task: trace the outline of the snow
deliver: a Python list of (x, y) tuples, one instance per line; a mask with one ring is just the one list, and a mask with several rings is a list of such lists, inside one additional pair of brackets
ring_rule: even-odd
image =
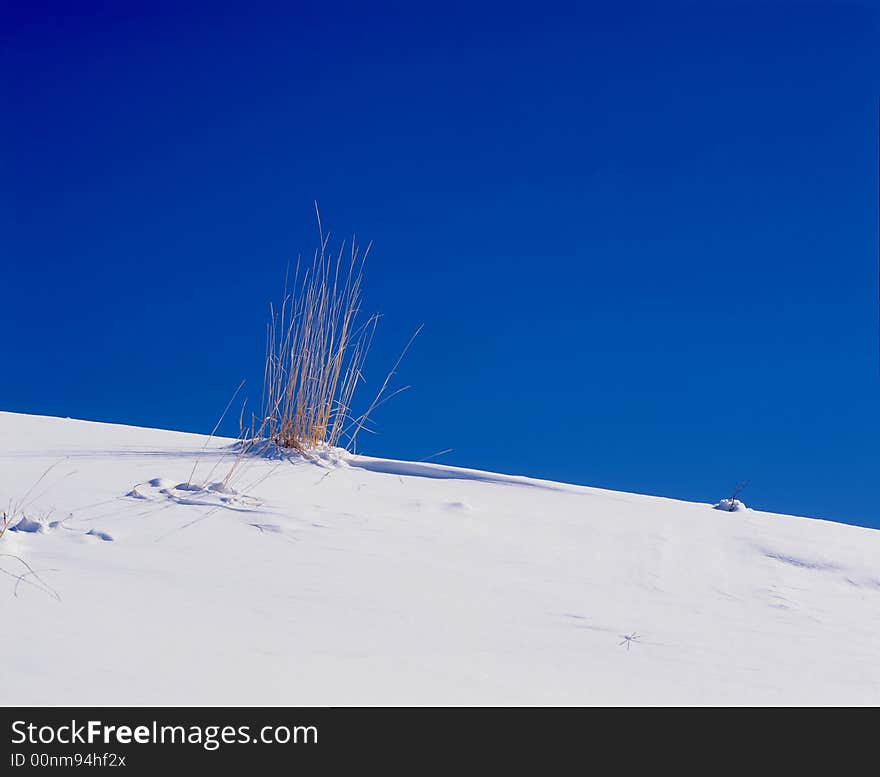
[(741, 500), (734, 498), (724, 498), (714, 505), (714, 509), (721, 510), (728, 512), (735, 512), (748, 509)]
[(45, 472), (23, 512), (40, 530), (7, 531), (0, 539), (0, 701), (4, 704), (130, 705), (663, 704), (879, 704), (880, 691), (880, 531), (747, 509), (728, 513), (713, 506), (429, 464), (327, 453), (310, 461), (275, 456), (240, 457), (231, 441), (190, 434), (0, 412), (0, 506), (20, 501)]
[(9, 531), (14, 532), (40, 533), (45, 531), (44, 524), (37, 520), (31, 519), (25, 516), (21, 516), (14, 524), (10, 526)]

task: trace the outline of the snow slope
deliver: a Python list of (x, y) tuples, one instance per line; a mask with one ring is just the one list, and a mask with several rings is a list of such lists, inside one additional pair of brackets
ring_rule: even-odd
[(236, 460), (229, 443), (197, 435), (0, 412), (0, 507), (22, 498), (49, 466), (54, 465), (30, 496), (27, 531), (6, 532), (0, 547), (0, 704), (237, 704), (272, 705), (443, 704), (880, 704), (880, 532), (827, 522), (751, 511), (723, 512), (704, 505), (427, 464), (331, 456), (312, 462), (252, 458), (241, 462), (226, 485), (203, 490), (176, 486), (222, 483)]

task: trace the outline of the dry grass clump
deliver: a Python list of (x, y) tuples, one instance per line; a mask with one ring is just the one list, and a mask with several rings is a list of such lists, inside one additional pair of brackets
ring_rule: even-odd
[(344, 242), (334, 254), (329, 251), (329, 235), (324, 235), (318, 213), (319, 244), (308, 266), (298, 262), (290, 289), (287, 280), (280, 310), (271, 305), (267, 332), (261, 428), (251, 431), (251, 438), (269, 439), (280, 447), (306, 453), (322, 446), (340, 446), (353, 449), (358, 434), (364, 427), (372, 411), (404, 387), (386, 396), (393, 370), (386, 379), (377, 396), (364, 414), (353, 415), (352, 401), (358, 386), (363, 380), (363, 368), (378, 321), (378, 315), (361, 316), (363, 267), (371, 246), (362, 251), (353, 239), (348, 247)]
[(38, 497), (32, 497), (32, 494), (46, 477), (60, 462), (55, 462), (48, 467), (32, 485), (22, 498), (16, 502), (9, 500), (8, 507), (4, 510), (0, 510), (0, 538), (18, 521), (15, 519), (22, 519), (26, 517), (25, 512)]

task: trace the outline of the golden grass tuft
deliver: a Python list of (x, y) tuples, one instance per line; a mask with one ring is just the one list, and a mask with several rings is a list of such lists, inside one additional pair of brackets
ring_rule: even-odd
[(371, 246), (362, 251), (353, 239), (347, 247), (344, 242), (334, 254), (329, 251), (329, 235), (324, 235), (317, 207), (319, 245), (306, 267), (298, 260), (291, 285), (287, 279), (280, 309), (270, 306), (270, 320), (267, 331), (261, 425), (259, 431), (252, 429), (250, 437), (268, 439), (283, 448), (305, 453), (324, 446), (353, 448), (358, 434), (364, 427), (372, 411), (403, 388), (384, 396), (394, 369), (365, 413), (355, 417), (352, 410), (352, 401), (358, 386), (363, 380), (363, 367), (375, 332), (378, 316), (361, 317), (363, 267)]

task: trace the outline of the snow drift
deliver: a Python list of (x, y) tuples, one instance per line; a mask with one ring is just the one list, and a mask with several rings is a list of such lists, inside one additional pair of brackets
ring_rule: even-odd
[(48, 705), (659, 704), (879, 704), (880, 692), (880, 531), (742, 509), (732, 513), (697, 504), (455, 468), (342, 455), (293, 460), (237, 456), (231, 441), (189, 434), (0, 412), (0, 506), (17, 501), (46, 473), (23, 510), (24, 524), (0, 538), (0, 703)]

